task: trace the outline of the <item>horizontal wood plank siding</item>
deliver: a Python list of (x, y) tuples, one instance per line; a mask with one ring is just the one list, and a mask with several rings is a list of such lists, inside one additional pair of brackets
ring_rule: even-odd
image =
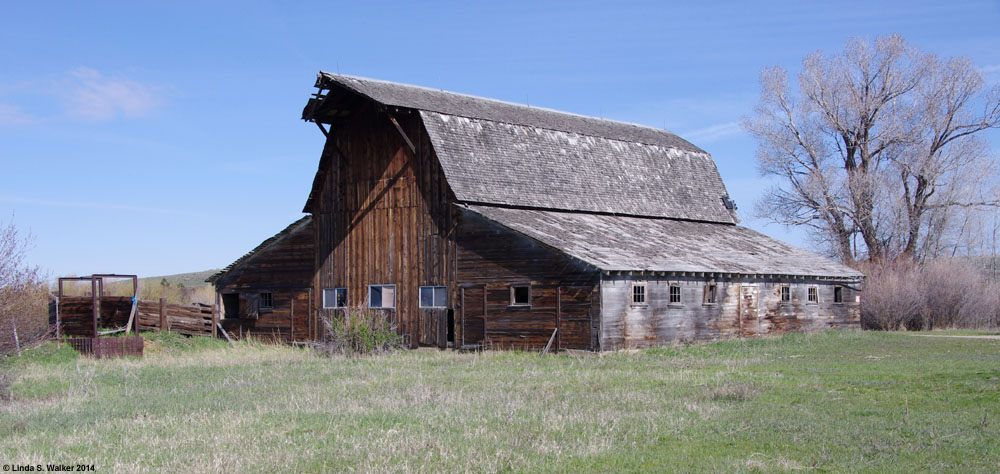
[[(709, 280), (693, 278), (624, 277), (605, 277), (601, 285), (602, 309), (601, 346), (606, 349), (641, 347), (669, 344), (783, 333), (797, 331), (812, 331), (829, 328), (860, 328), (860, 314), (855, 291), (844, 286), (844, 303), (833, 303), (834, 283), (824, 281), (747, 279), (737, 280), (716, 279), (717, 296), (715, 304), (703, 303), (704, 289)], [(741, 304), (746, 304), (742, 293), (744, 289), (757, 292), (757, 307), (752, 313), (753, 317), (740, 320)], [(632, 304), (632, 285), (633, 281), (644, 281), (646, 285), (646, 304)], [(817, 287), (819, 300), (816, 304), (806, 304), (807, 290), (810, 286)], [(791, 288), (792, 302), (780, 303), (780, 288), (783, 284)], [(681, 303), (670, 303), (670, 285), (680, 286)]]
[[(474, 213), (464, 211), (459, 214), (457, 235), (458, 253), (458, 283), (465, 288), (466, 315), (481, 313), (471, 306), (481, 304), (480, 296), (469, 297), (475, 291), (471, 288), (485, 288), (486, 302), (485, 333), (486, 343), (493, 348), (540, 349), (546, 345), (558, 323), (562, 322), (560, 339), (564, 348), (594, 349), (591, 336), (593, 305), (599, 274), (595, 269), (558, 251), (496, 224)], [(530, 306), (511, 306), (511, 285), (530, 285)], [(466, 328), (479, 328), (466, 322)], [(470, 344), (470, 338), (466, 337), (465, 342)]]

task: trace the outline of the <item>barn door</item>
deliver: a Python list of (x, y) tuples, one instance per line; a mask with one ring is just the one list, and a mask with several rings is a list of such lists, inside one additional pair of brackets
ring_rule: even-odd
[(760, 327), (758, 307), (758, 289), (756, 284), (740, 284), (741, 294), (739, 307), (740, 321), (740, 336), (745, 337), (753, 337), (758, 335)]
[(298, 290), (291, 293), (289, 312), (290, 314), (290, 327), (291, 340), (300, 342), (309, 340), (310, 334), (310, 290)]
[(260, 293), (240, 293), (239, 310), (239, 317), (246, 319), (256, 319), (259, 317), (260, 301)]
[(557, 324), (558, 328), (555, 349), (589, 349), (591, 341), (591, 303), (592, 287), (572, 287), (564, 286), (558, 288)]
[(486, 290), (485, 286), (479, 286), (477, 287), (463, 287), (461, 293), (461, 302), (462, 306), (461, 323), (462, 327), (461, 336), (461, 345), (477, 345), (481, 344), (485, 338), (486, 322)]
[(446, 325), (447, 323), (449, 308), (420, 308), (419, 312), (421, 328), (420, 341), (420, 345), (431, 346), (446, 347), (447, 330)]

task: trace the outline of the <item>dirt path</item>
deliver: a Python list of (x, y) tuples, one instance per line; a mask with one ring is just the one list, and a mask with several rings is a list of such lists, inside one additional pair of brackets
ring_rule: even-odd
[(1000, 340), (1000, 335), (945, 335), (923, 334), (915, 334), (911, 336), (924, 337), (939, 337), (956, 338), (979, 339), (985, 339)]

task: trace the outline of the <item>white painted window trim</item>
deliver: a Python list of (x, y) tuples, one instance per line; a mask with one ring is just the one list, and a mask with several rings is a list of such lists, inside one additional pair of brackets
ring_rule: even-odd
[[(368, 307), (371, 309), (389, 309), (393, 310), (396, 309), (398, 300), (399, 300), (399, 295), (396, 289), (396, 284), (370, 284), (372, 285), (367, 285), (368, 289), (367, 299)], [(371, 289), (374, 287), (380, 287), (384, 288), (388, 287), (392, 287), (394, 296), (393, 301), (393, 306), (382, 306), (376, 307), (371, 305)]]

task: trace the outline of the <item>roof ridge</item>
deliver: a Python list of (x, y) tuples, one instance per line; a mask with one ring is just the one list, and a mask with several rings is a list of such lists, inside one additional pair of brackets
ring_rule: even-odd
[[(454, 117), (458, 117), (472, 120), (489, 122), (514, 126), (529, 127), (548, 131), (572, 134), (584, 137), (598, 138), (623, 143), (631, 143), (649, 146), (653, 146), (682, 151), (681, 152), (701, 154), (708, 156), (712, 155), (704, 150), (697, 151), (682, 149), (682, 148), (655, 143), (651, 143), (639, 140), (627, 140), (623, 138), (617, 138), (585, 133), (578, 131), (570, 130), (566, 130), (538, 125), (532, 125), (521, 123), (472, 116), (438, 111), (427, 109), (418, 109), (419, 111), (432, 113)], [(615, 123), (630, 124), (627, 122), (619, 122), (608, 120)], [(667, 131), (653, 128), (651, 129), (657, 131)]]
[[(514, 107), (533, 110), (566, 116), (588, 121), (603, 122), (610, 124), (630, 126), (658, 133), (668, 134), (685, 142), (697, 150), (687, 150), (709, 154), (677, 134), (667, 129), (662, 129), (638, 123), (592, 116), (545, 107), (535, 106), (459, 92), (451, 91), (423, 86), (352, 75), (326, 72), (321, 70), (318, 75), (323, 76), (344, 78), (349, 80), (364, 81), (388, 85), (395, 87), (403, 87), (417, 89), (429, 92), (447, 94), (457, 96)], [(459, 116), (474, 119), (525, 126), (529, 124), (495, 120), (483, 117), (458, 114), (437, 108), (410, 107), (419, 110), (428, 111), (446, 115)], [(598, 136), (584, 134), (577, 131), (537, 126), (544, 129), (574, 133), (584, 136)], [(632, 142), (650, 145), (664, 146), (663, 145), (632, 141)], [(356, 92), (369, 96), (364, 92), (356, 89)], [(669, 147), (680, 149), (680, 147)]]

